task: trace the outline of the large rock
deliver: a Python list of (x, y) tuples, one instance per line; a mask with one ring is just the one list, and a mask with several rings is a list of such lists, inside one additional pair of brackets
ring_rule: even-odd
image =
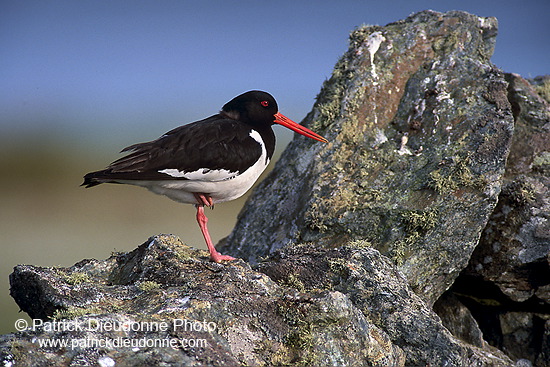
[(175, 236), (153, 237), (132, 252), (115, 255), (104, 261), (84, 260), (69, 268), (42, 268), (31, 266), (17, 266), (10, 277), (12, 294), (19, 306), (34, 319), (35, 326), (19, 333), (0, 337), (0, 360), (16, 365), (43, 366), (93, 365), (108, 366), (280, 366), (416, 366), (420, 365), (473, 366), (509, 366), (513, 362), (502, 353), (471, 346), (456, 339), (442, 325), (439, 319), (412, 290), (392, 262), (363, 242), (355, 242), (333, 250), (317, 249), (308, 245), (295, 246), (278, 252), (255, 271), (242, 261), (224, 264), (211, 263), (206, 252), (192, 249), (182, 244)]
[(509, 74), (507, 78), (509, 82), (509, 95), (513, 106), (516, 123), (512, 145), (504, 179), (504, 184), (498, 205), (492, 214), (480, 240), (480, 244), (473, 255), (466, 273), (472, 276), (478, 276), (497, 285), (502, 292), (515, 302), (522, 302), (534, 297), (550, 306), (550, 142), (550, 106), (526, 80), (517, 75)]
[[(253, 270), (242, 261), (224, 265), (209, 262), (207, 252), (190, 249), (173, 236), (156, 236), (131, 252), (115, 255), (104, 261), (84, 260), (69, 268), (43, 268), (32, 266), (17, 266), (10, 277), (12, 295), (22, 310), (38, 321), (37, 327), (17, 334), (0, 336), (0, 360), (18, 365), (37, 366), (97, 365), (106, 366), (262, 366), (269, 365), (362, 366), (404, 366), (406, 354), (390, 340), (388, 334), (372, 323), (344, 293), (334, 289), (313, 289), (302, 293), (284, 282), (278, 284), (267, 276)], [(68, 344), (40, 345), (46, 341)], [(388, 281), (394, 276), (395, 271), (388, 271)]]
[(268, 260), (259, 264), (259, 270), (280, 282), (296, 285), (306, 291), (318, 289), (331, 289), (345, 293), (357, 308), (374, 324), (386, 333), (394, 344), (403, 349), (406, 355), (406, 365), (411, 366), (435, 365), (440, 366), (509, 366), (513, 364), (511, 360), (501, 352), (486, 345), (475, 346), (458, 340), (445, 328), (437, 316), (410, 288), (407, 281), (389, 260), (364, 241), (356, 241), (335, 249), (317, 249), (310, 244), (288, 247), (278, 251)]
[[(550, 334), (550, 310), (550, 104), (537, 93), (537, 86), (514, 74), (507, 74), (506, 78), (509, 83), (508, 94), (514, 112), (515, 129), (498, 204), (493, 212), (467, 267), (459, 278), (453, 292), (470, 296), (464, 300), (473, 312), (478, 315), (485, 338), (514, 358), (525, 358), (539, 366), (550, 366), (550, 360), (546, 351)], [(549, 78), (538, 78), (541, 82), (545, 80), (550, 85)]]
[(353, 240), (365, 240), (396, 263), (417, 293), (431, 305), (450, 286), (461, 270), (465, 268), (497, 200), (513, 128), (513, 120), (503, 73), (490, 63), (497, 29), (496, 19), (479, 17), (462, 12), (440, 13), (425, 11), (384, 27), (368, 26), (359, 28), (351, 34), (349, 49), (338, 62), (330, 79), (326, 81), (314, 107), (302, 123), (321, 133), (331, 142), (324, 145), (296, 137), (285, 151), (272, 172), (254, 191), (240, 214), (235, 229), (221, 244), (221, 251), (254, 263), (290, 243), (313, 242), (317, 246), (332, 248)]

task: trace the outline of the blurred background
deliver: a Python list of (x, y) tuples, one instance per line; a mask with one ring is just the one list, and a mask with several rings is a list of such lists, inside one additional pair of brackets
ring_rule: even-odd
[[(499, 21), (499, 34), (493, 62), (503, 70), (531, 77), (549, 73), (550, 1), (466, 0), (458, 2), (428, 0), (386, 1), (193, 1), (31, 1), (1, 0), (0, 5), (0, 189), (0, 333), (13, 332), (16, 318), (25, 317), (9, 295), (8, 277), (15, 265), (69, 266), (84, 258), (106, 259), (114, 251), (130, 251), (154, 234), (173, 233), (191, 246), (205, 248), (191, 205), (179, 204), (136, 187), (104, 185), (89, 190), (79, 187), (85, 173), (103, 168), (117, 157), (120, 149), (133, 143), (155, 139), (174, 127), (212, 115), (227, 101), (246, 90), (261, 89), (271, 92), (278, 101), (281, 112), (298, 122), (309, 112), (323, 81), (330, 77), (333, 65), (346, 49), (349, 31), (363, 24), (384, 25), (425, 9), (440, 11), (463, 10), (481, 16), (496, 16)], [(231, 231), (244, 199), (220, 205), (208, 213), (210, 230), (215, 243)], [(275, 128), (280, 152), (293, 136), (283, 128)]]

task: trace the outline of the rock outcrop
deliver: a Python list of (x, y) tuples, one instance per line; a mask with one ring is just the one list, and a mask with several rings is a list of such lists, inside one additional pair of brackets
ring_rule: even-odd
[(430, 305), (447, 289), (466, 266), (497, 200), (513, 129), (513, 120), (504, 74), (489, 62), (496, 36), (496, 18), (480, 18), (460, 11), (443, 14), (427, 11), (384, 27), (361, 27), (351, 34), (350, 47), (337, 64), (332, 76), (325, 84), (311, 113), (306, 117), (304, 124), (326, 136), (330, 143), (324, 146), (296, 138), (285, 151), (272, 172), (255, 190), (240, 214), (236, 227), (223, 244), (222, 251), (253, 262), (290, 243), (310, 242), (329, 248), (342, 245), (351, 240), (365, 240), (396, 263), (417, 293)]
[[(68, 364), (76, 360), (97, 366), (99, 359), (111, 359), (119, 364), (156, 366), (167, 365), (212, 366), (313, 364), (318, 365), (404, 365), (404, 353), (390, 341), (387, 335), (375, 326), (339, 291), (319, 290), (303, 294), (282, 287), (265, 275), (254, 271), (242, 261), (226, 265), (210, 263), (206, 252), (191, 249), (172, 236), (156, 236), (131, 252), (113, 256), (105, 261), (84, 260), (70, 268), (42, 268), (31, 266), (17, 266), (11, 277), (12, 294), (20, 306), (34, 319), (73, 320), (66, 325), (80, 325), (80, 330), (70, 335), (71, 344), (71, 348), (46, 348), (40, 353), (26, 353), (17, 360), (33, 366), (46, 365), (44, 359)], [(19, 339), (14, 348), (38, 351), (37, 340), (69, 340), (64, 330), (49, 330), (46, 325), (27, 332), (25, 342)], [(85, 343), (118, 340), (127, 340), (129, 347), (109, 346), (90, 348)], [(148, 347), (148, 343), (172, 342), (176, 347), (165, 346), (161, 352)], [(147, 330), (160, 323), (168, 325), (167, 330)], [(106, 330), (105, 325), (120, 326), (115, 330)]]
[[(532, 361), (537, 366), (550, 366), (549, 351), (550, 343), (550, 127), (550, 104), (543, 98), (544, 90), (517, 75), (507, 74), (508, 96), (514, 112), (515, 129), (498, 204), (493, 212), (467, 267), (460, 276), (450, 293), (460, 294), (459, 299), (470, 308), (479, 320), (486, 338), (515, 359), (523, 358)], [(540, 86), (544, 86), (544, 79), (550, 87), (550, 80), (540, 78)]]
[(151, 238), (132, 252), (115, 255), (104, 261), (84, 260), (69, 268), (43, 268), (26, 265), (17, 266), (11, 276), (12, 295), (21, 308), (35, 320), (43, 320), (16, 335), (0, 336), (0, 360), (22, 365), (43, 366), (87, 365), (158, 366), (174, 365), (199, 366), (287, 366), (410, 366), (431, 364), (453, 366), (476, 365), (505, 366), (512, 362), (503, 354), (468, 345), (454, 338), (437, 316), (412, 290), (391, 261), (363, 242), (356, 242), (332, 250), (316, 249), (306, 244), (278, 252), (255, 271), (242, 261), (225, 264), (210, 263), (207, 252), (192, 249), (173, 236), (162, 235)]
[(5, 365), (60, 366), (180, 366), (429, 366), (550, 366), (550, 253), (549, 206), (550, 138), (549, 79), (541, 77), (531, 81), (498, 70), (490, 61), (497, 32), (497, 19), (479, 17), (462, 12), (439, 13), (426, 10), (389, 26), (362, 26), (351, 33), (349, 50), (342, 56), (303, 123), (331, 140), (324, 146), (296, 136), (270, 174), (250, 197), (232, 234), (219, 245), (221, 251), (243, 259), (222, 264), (210, 263), (206, 252), (190, 248), (172, 235), (155, 236), (131, 252), (113, 255), (105, 260), (84, 260), (69, 268), (45, 268), (19, 264), (10, 277), (12, 297), (33, 320), (18, 333), (0, 336), (0, 359)]

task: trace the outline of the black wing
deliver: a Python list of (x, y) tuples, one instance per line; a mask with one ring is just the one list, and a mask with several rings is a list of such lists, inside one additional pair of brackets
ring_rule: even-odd
[(250, 134), (251, 130), (250, 126), (241, 122), (226, 118), (218, 114), (203, 120), (181, 126), (168, 132), (158, 139), (150, 142), (135, 144), (125, 148), (122, 152), (130, 151), (132, 153), (111, 163), (105, 170), (90, 173), (86, 175), (83, 185), (89, 187), (106, 182), (115, 182), (119, 180), (163, 180), (186, 179), (159, 172), (163, 170), (177, 170), (184, 173), (200, 170), (225, 170), (234, 174), (241, 173), (256, 162), (262, 154), (262, 147)]

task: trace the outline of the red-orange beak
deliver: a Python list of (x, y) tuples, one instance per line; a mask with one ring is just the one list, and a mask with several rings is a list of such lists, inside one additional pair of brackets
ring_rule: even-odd
[(328, 140), (308, 129), (300, 125), (278, 112), (274, 115), (275, 119), (274, 123), (276, 123), (286, 127), (300, 134), (313, 139), (326, 143), (328, 143)]

